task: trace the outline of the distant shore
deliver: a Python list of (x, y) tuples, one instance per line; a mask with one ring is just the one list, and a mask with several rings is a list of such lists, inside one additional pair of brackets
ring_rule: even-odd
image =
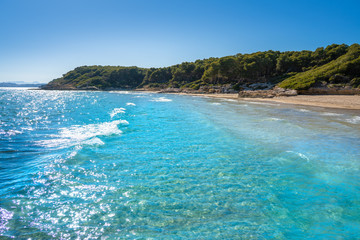
[(188, 95), (208, 97), (216, 98), (231, 99), (249, 101), (274, 102), (288, 104), (292, 104), (310, 106), (343, 109), (360, 110), (360, 95), (300, 95), (288, 97), (261, 98), (238, 98), (238, 94), (194, 94), (178, 93), (181, 95)]

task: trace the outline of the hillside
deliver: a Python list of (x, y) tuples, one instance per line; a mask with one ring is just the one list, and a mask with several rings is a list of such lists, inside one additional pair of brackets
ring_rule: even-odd
[(345, 54), (330, 62), (325, 64), (297, 74), (282, 81), (279, 85), (281, 87), (301, 90), (310, 88), (310, 87), (318, 85), (323, 85), (338, 86), (349, 85), (356, 88), (360, 87), (360, 45), (354, 44), (348, 48), (348, 50)]
[(313, 51), (289, 51), (285, 52), (273, 51), (258, 52), (250, 54), (239, 54), (218, 58), (203, 59), (162, 68), (149, 68), (110, 66), (85, 66), (79, 67), (48, 83), (43, 89), (82, 89), (87, 90), (136, 89), (177, 89), (177, 91), (190, 91), (213, 92), (223, 91), (234, 92), (245, 89), (269, 88), (277, 84), (279, 87), (301, 90), (316, 86), (358, 88), (360, 87), (360, 44), (354, 44), (350, 46), (333, 44), (325, 48), (321, 47)]

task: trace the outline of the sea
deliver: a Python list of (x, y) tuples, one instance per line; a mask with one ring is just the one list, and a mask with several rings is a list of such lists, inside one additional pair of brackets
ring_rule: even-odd
[(30, 90), (21, 88), (0, 88), (0, 239), (360, 239), (360, 111), (341, 110), (249, 101), (219, 99), (180, 95), (125, 91), (107, 92)]

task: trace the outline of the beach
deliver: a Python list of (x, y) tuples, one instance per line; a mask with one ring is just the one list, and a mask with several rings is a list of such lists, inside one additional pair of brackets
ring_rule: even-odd
[(216, 98), (232, 99), (250, 101), (275, 102), (288, 104), (292, 104), (310, 106), (343, 109), (360, 110), (360, 95), (300, 95), (288, 97), (261, 98), (238, 98), (238, 94), (190, 94), (196, 96), (202, 96)]
[[(356, 110), (360, 110), (360, 95), (296, 95), (298, 96), (286, 97), (278, 97), (270, 99), (266, 99), (256, 98), (256, 101), (267, 101), (283, 103), (301, 105), (312, 106), (330, 108), (347, 109)], [(251, 100), (250, 98), (245, 100)]]

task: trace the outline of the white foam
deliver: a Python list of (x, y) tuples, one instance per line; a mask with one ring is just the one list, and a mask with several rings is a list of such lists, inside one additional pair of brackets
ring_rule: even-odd
[(127, 106), (136, 106), (136, 104), (134, 103), (128, 102), (130, 103), (126, 103)]
[(276, 106), (280, 106), (280, 104), (269, 103), (267, 102), (249, 102), (249, 103), (257, 105), (267, 105)]
[(72, 126), (68, 128), (64, 128), (60, 129), (59, 135), (53, 135), (54, 139), (48, 140), (39, 141), (38, 144), (49, 147), (66, 147), (80, 144), (93, 145), (102, 145), (105, 143), (96, 136), (107, 136), (115, 134), (118, 135), (122, 133), (122, 132), (118, 127), (119, 124), (128, 124), (127, 120), (116, 120), (116, 121), (100, 123), (99, 124), (77, 125)]
[(130, 91), (126, 91), (116, 90), (114, 91), (109, 91), (109, 93), (117, 94), (132, 95), (137, 95), (134, 97), (137, 97), (139, 95), (149, 95), (152, 93), (148, 92), (144, 92)]
[(321, 113), (321, 115), (328, 116), (341, 116), (344, 114), (335, 113), (327, 112), (323, 112), (325, 113)]
[(150, 101), (159, 102), (170, 102), (173, 100), (164, 97), (160, 97), (158, 98), (154, 98)]
[(232, 99), (224, 99), (226, 98), (222, 99), (222, 101), (234, 102), (238, 102), (238, 100)]
[(126, 120), (117, 120), (121, 123), (120, 124), (128, 125), (130, 123)]
[(355, 117), (348, 119), (346, 119), (346, 121), (353, 124), (357, 124), (360, 123), (360, 116), (355, 116)]
[(305, 109), (299, 109), (300, 112), (311, 112), (309, 110)]
[(222, 105), (220, 103), (214, 102), (214, 103), (211, 104), (215, 105)]
[(109, 91), (109, 93), (124, 94), (134, 94), (134, 93), (127, 91), (115, 90), (117, 91)]
[(125, 113), (125, 110), (127, 109), (123, 108), (114, 108), (110, 114), (110, 117), (113, 118), (115, 116), (120, 113)]
[(273, 121), (279, 121), (283, 120), (283, 119), (272, 117), (273, 118), (269, 118), (268, 120)]
[(93, 138), (92, 138), (83, 142), (83, 144), (88, 145), (104, 145), (105, 143), (100, 139), (96, 137), (95, 137)]

